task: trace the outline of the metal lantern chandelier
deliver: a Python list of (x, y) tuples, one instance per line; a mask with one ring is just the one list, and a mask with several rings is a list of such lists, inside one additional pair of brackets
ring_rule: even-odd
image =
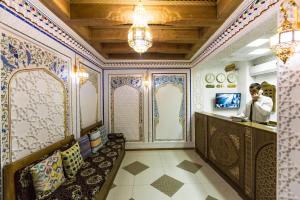
[(300, 44), (300, 27), (298, 17), (298, 7), (297, 3), (293, 0), (284, 0), (282, 4), (281, 3), (280, 11), (282, 19), (282, 23), (278, 29), (278, 33), (276, 35), (272, 37), (270, 43), (271, 43), (271, 47), (276, 54), (278, 58), (280, 58), (285, 64), (291, 56), (293, 56)]
[(148, 25), (148, 16), (147, 18), (146, 12), (141, 2), (140, 1), (136, 7), (135, 7), (133, 15), (133, 24), (129, 30), (128, 35), (128, 42), (129, 46), (135, 50), (136, 52), (141, 54), (146, 52), (152, 45), (152, 35), (150, 29)]

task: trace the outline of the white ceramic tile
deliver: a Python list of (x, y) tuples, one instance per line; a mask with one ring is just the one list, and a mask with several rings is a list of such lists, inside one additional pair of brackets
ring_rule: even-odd
[(150, 185), (145, 185), (143, 186), (134, 186), (133, 191), (133, 198), (136, 200), (171, 200), (171, 198), (161, 192)]
[[(136, 176), (134, 176), (124, 170), (125, 169), (120, 168), (115, 180), (117, 187), (111, 190), (115, 190), (116, 191), (109, 196), (108, 200), (121, 200), (125, 199), (128, 200), (132, 197), (136, 200), (163, 200), (167, 199), (182, 200), (188, 199), (189, 200), (205, 200), (208, 195), (209, 195), (220, 200), (238, 200), (242, 199), (238, 195), (214, 170), (200, 158), (196, 152), (192, 150), (163, 150), (159, 151), (127, 151), (121, 166), (123, 167), (136, 161), (138, 161), (150, 167)], [(149, 185), (163, 175), (164, 173), (184, 183), (183, 187), (176, 193), (171, 198)], [(194, 174), (177, 167), (176, 166), (185, 160), (188, 160), (202, 165), (198, 172)], [(125, 190), (131, 187), (133, 192), (129, 196), (129, 191)]]
[(201, 183), (208, 183), (223, 182), (221, 183), (225, 182), (215, 171), (208, 166), (206, 165), (205, 165), (194, 175), (198, 177)]
[(156, 150), (149, 150), (147, 151), (126, 151), (127, 156), (128, 155), (139, 156), (148, 156), (146, 155), (155, 156), (159, 156), (160, 152), (159, 154), (160, 151)]
[(196, 175), (192, 173), (185, 170), (181, 169), (177, 167), (168, 167), (164, 168), (165, 175), (166, 174), (184, 183), (199, 183), (201, 182), (199, 178), (200, 177), (194, 176)]
[(148, 155), (144, 156), (140, 155), (136, 157), (136, 160), (150, 167), (161, 167), (162, 169), (162, 165), (160, 157), (157, 155)]
[(126, 154), (121, 164), (121, 167), (123, 167), (136, 161), (136, 156), (132, 155), (128, 155)]
[(129, 200), (132, 196), (133, 190), (133, 186), (118, 186), (114, 188), (110, 190), (110, 191), (107, 197), (107, 200)]
[(125, 170), (121, 168), (120, 168), (115, 178), (114, 183), (115, 185), (119, 186), (123, 186), (134, 185), (134, 176)]
[(184, 184), (183, 187), (181, 187), (179, 191), (172, 196), (172, 200), (205, 200), (208, 195), (205, 189), (202, 184)]
[(150, 167), (150, 168), (141, 173), (136, 176), (135, 175), (134, 185), (149, 185), (151, 184), (159, 178), (164, 175), (164, 172), (162, 168), (160, 168)]
[(242, 200), (242, 198), (238, 196), (238, 195), (228, 184), (224, 182), (225, 183), (218, 183), (206, 184), (202, 184), (206, 192), (213, 197), (218, 199), (219, 200)]
[(202, 165), (203, 164), (205, 163), (201, 158), (192, 151), (179, 151), (174, 152), (170, 152), (162, 153), (160, 156), (163, 163), (179, 163), (185, 160), (186, 160), (197, 163)]

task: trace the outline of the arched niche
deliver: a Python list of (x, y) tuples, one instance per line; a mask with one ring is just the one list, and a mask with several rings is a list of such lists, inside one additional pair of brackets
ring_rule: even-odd
[(57, 76), (50, 71), (44, 68), (26, 68), (14, 72), (10, 78), (9, 85), (8, 101), (9, 119), (9, 151), (10, 161), (15, 161), (56, 142), (64, 138), (67, 133), (67, 126), (66, 121), (67, 117), (66, 110), (67, 96), (64, 84)]

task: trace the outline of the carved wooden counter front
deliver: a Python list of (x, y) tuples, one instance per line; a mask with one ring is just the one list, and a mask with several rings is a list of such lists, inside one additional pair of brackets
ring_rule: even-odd
[(195, 135), (196, 149), (202, 158), (206, 161), (230, 184), (237, 190), (244, 199), (259, 200), (276, 200), (276, 132), (273, 128), (255, 123), (248, 122), (242, 123), (232, 122), (231, 119), (207, 113), (196, 113), (195, 116), (196, 124), (195, 129)]

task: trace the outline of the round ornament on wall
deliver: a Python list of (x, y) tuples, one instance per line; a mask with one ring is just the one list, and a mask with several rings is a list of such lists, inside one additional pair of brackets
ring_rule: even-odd
[(215, 80), (215, 75), (212, 73), (208, 73), (207, 75), (206, 73), (205, 79), (207, 83), (213, 83)]
[(220, 83), (224, 83), (226, 79), (226, 78), (225, 74), (221, 73), (219, 73), (216, 78), (217, 82)]
[(235, 73), (229, 73), (227, 76), (227, 81), (230, 83), (235, 83), (237, 78)]

